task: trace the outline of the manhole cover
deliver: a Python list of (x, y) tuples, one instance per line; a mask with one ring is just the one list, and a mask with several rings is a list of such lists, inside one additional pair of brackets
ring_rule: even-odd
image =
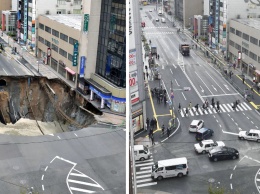
[(28, 182), (25, 180), (20, 180), (20, 182), (23, 186), (24, 185)]
[(112, 175), (113, 174), (117, 174), (117, 171), (113, 170), (111, 170)]
[(207, 182), (211, 183), (215, 182), (215, 179), (211, 178), (207, 180), (209, 181)]
[(19, 170), (19, 166), (13, 166), (14, 171), (15, 170)]

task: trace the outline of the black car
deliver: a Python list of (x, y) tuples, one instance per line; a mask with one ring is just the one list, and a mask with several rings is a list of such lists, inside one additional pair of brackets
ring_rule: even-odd
[(210, 160), (214, 161), (230, 159), (237, 159), (239, 158), (239, 154), (238, 150), (228, 147), (225, 146), (221, 147), (217, 147), (211, 150), (208, 155)]
[(213, 136), (214, 132), (212, 129), (206, 128), (203, 128), (199, 129), (196, 133), (196, 137), (195, 135), (196, 140), (200, 141), (208, 139)]

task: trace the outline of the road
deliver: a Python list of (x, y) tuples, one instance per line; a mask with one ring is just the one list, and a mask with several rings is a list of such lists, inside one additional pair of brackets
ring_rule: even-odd
[(30, 137), (0, 135), (0, 151), (1, 155), (0, 166), (1, 173), (0, 180), (1, 193), (18, 193), (23, 186), (27, 188), (34, 187), (35, 191), (42, 193), (75, 193), (118, 193), (125, 193), (125, 185), (125, 132), (121, 129), (112, 129), (102, 125), (98, 125), (77, 131), (45, 136)]
[[(190, 51), (190, 56), (182, 56), (177, 49), (180, 43), (196, 44), (182, 33), (177, 33), (177, 27), (173, 27), (172, 23), (166, 18), (166, 23), (156, 22), (156, 18), (160, 18), (154, 10), (154, 6), (144, 6), (141, 15), (142, 21), (146, 22), (146, 26), (143, 30), (145, 37), (152, 42), (152, 45), (157, 46), (157, 51), (160, 56), (156, 61), (159, 65), (159, 70), (162, 76), (162, 81), (155, 80), (150, 76), (149, 83), (149, 87), (152, 88), (162, 85), (170, 96), (172, 86), (174, 95), (173, 102), (176, 116), (179, 120), (180, 126), (174, 135), (167, 139), (165, 136), (161, 137), (161, 129), (162, 124), (167, 125), (170, 117), (168, 105), (158, 104), (156, 100), (151, 96), (147, 101), (148, 106), (147, 109), (148, 117), (156, 117), (158, 121), (158, 125), (155, 134), (155, 138), (156, 144), (150, 148), (153, 154), (153, 158), (150, 161), (140, 162), (137, 168), (137, 183), (138, 193), (156, 193), (159, 191), (167, 193), (206, 193), (211, 182), (214, 186), (223, 187), (231, 191), (237, 190), (243, 193), (259, 193), (260, 180), (258, 175), (260, 166), (259, 162), (259, 144), (255, 142), (250, 142), (238, 140), (237, 134), (242, 130), (255, 129), (259, 129), (259, 122), (260, 116), (254, 108), (247, 102), (243, 98), (223, 77), (203, 56), (199, 55), (199, 51), (194, 48)], [(188, 127), (193, 119), (202, 119), (205, 123), (205, 127), (213, 129), (214, 133), (213, 140), (222, 141), (228, 146), (238, 149), (240, 153), (240, 160), (214, 162), (210, 162), (207, 155), (199, 155), (195, 153), (193, 145), (197, 142), (193, 134), (188, 132)], [(151, 165), (157, 160), (187, 156), (189, 163), (189, 167), (190, 173), (187, 177), (164, 180), (160, 182), (152, 181), (150, 177)], [(211, 103), (213, 97), (215, 102), (220, 101), (220, 112), (217, 112), (212, 106), (203, 113), (201, 106), (206, 99)], [(192, 106), (199, 104), (198, 113), (195, 109), (189, 110), (189, 116), (185, 117), (184, 112), (191, 101)], [(236, 110), (233, 110), (232, 105), (237, 100), (241, 101)], [(179, 102), (182, 108), (180, 113), (177, 112)], [(191, 91), (184, 91), (183, 87), (190, 87)]]
[[(9, 53), (2, 52), (0, 55), (0, 75), (11, 76), (24, 76), (28, 75), (31, 76), (33, 75), (31, 71), (30, 71), (24, 66), (20, 63), (15, 60)], [(0, 41), (1, 43), (5, 43), (4, 42), (1, 38)]]

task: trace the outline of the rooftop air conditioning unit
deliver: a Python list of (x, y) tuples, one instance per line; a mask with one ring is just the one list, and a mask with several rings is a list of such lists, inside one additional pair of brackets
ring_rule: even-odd
[(47, 15), (49, 15), (50, 14), (48, 9), (45, 13)]

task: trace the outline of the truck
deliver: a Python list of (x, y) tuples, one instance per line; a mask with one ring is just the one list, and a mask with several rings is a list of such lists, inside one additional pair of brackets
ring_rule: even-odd
[(190, 51), (190, 47), (189, 44), (180, 44), (179, 46), (179, 50), (183, 56), (189, 56)]

